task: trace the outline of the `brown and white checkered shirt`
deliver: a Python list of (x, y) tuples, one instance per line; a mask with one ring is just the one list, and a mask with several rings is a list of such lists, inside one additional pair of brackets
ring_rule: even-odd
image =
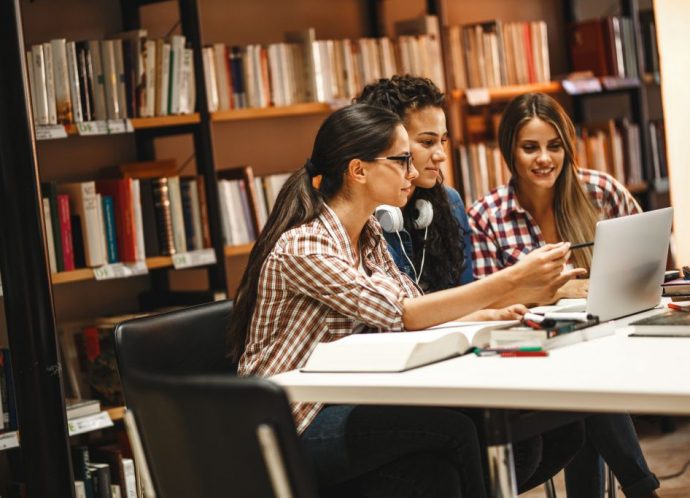
[[(403, 329), (403, 299), (421, 295), (420, 291), (408, 277), (400, 272), (390, 256), (378, 222), (372, 217), (367, 221), (360, 238), (361, 259), (367, 274), (357, 270), (356, 253), (344, 227), (333, 210), (325, 205), (323, 212), (312, 221), (288, 231), (282, 235), (264, 263), (259, 280), (257, 302), (247, 339), (246, 349), (239, 363), (239, 375), (255, 375), (265, 377), (300, 368), (305, 362), (317, 343), (333, 341), (356, 332), (399, 331)], [(296, 403), (291, 407), (300, 434), (309, 425), (321, 408), (322, 404)]]

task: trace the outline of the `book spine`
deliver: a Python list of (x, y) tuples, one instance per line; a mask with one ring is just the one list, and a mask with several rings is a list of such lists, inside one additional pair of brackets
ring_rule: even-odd
[(93, 108), (94, 119), (102, 121), (107, 119), (107, 115), (105, 91), (105, 83), (103, 71), (100, 42), (97, 40), (88, 41), (88, 46), (89, 58), (91, 62), (90, 80), (90, 84), (93, 94), (94, 107)]
[(46, 79), (45, 65), (43, 49), (43, 45), (33, 45), (31, 50), (32, 52), (32, 60), (36, 91), (35, 96), (35, 106), (37, 110), (35, 117), (35, 123), (38, 125), (49, 125), (49, 120), (48, 101)]
[(175, 254), (175, 247), (172, 222), (172, 216), (170, 203), (168, 179), (166, 178), (153, 179), (153, 193), (156, 216), (158, 234), (158, 238), (162, 255), (170, 255)]
[(48, 250), (50, 269), (51, 273), (57, 272), (57, 266), (55, 254), (54, 243), (53, 229), (50, 205), (50, 198), (42, 198), (43, 210), (43, 215), (46, 231), (46, 245)]
[(60, 193), (57, 198), (60, 232), (60, 236), (62, 243), (63, 265), (64, 271), (71, 271), (75, 269), (75, 264), (72, 237), (72, 231), (69, 204), (69, 196)]
[(65, 39), (56, 39), (51, 41), (52, 53), (53, 59), (55, 91), (57, 119), (58, 123), (69, 124), (73, 123), (72, 103), (70, 93), (70, 85), (68, 63)]
[(84, 121), (82, 110), (81, 92), (75, 42), (70, 41), (66, 43), (69, 85), (71, 98), (73, 122), (80, 123)]
[(84, 121), (92, 121), (95, 119), (94, 106), (94, 98), (93, 89), (91, 85), (93, 69), (87, 42), (76, 42), (77, 56), (77, 60), (79, 72), (79, 80), (81, 92), (81, 98), (83, 115)]
[(123, 458), (122, 463), (124, 478), (125, 498), (137, 498), (137, 482), (134, 461), (129, 458)]
[(168, 177), (168, 190), (170, 202), (170, 208), (172, 219), (172, 226), (176, 252), (178, 253), (187, 251), (187, 246), (185, 233), (181, 194), (180, 189), (179, 177)]
[(46, 86), (49, 124), (57, 124), (57, 118), (55, 92), (54, 73), (52, 51), (51, 43), (43, 43), (44, 58), (46, 82)]
[(108, 263), (114, 263), (118, 261), (118, 257), (116, 233), (115, 216), (113, 198), (108, 195), (104, 195), (102, 198), (103, 222), (104, 221), (106, 241)]

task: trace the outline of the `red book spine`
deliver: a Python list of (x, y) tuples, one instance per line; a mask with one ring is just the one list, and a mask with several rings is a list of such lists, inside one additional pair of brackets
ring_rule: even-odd
[(109, 195), (113, 198), (116, 224), (116, 234), (119, 258), (123, 262), (136, 262), (136, 245), (134, 225), (134, 216), (132, 203), (131, 184), (131, 179), (117, 179), (115, 180), (101, 180), (96, 183), (98, 193), (105, 195)]
[(71, 222), (70, 218), (69, 199), (68, 195), (62, 194), (56, 196), (62, 245), (64, 271), (70, 271), (75, 269)]

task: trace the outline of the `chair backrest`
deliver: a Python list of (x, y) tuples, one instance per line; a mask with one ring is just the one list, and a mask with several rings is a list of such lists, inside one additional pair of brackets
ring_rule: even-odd
[(128, 380), (133, 371), (139, 371), (160, 374), (189, 374), (234, 373), (237, 369), (226, 356), (226, 347), (225, 338), (233, 307), (232, 300), (223, 300), (199, 305), (169, 312), (126, 321), (117, 325), (115, 329), (115, 344), (118, 366), (126, 397)]
[(138, 397), (134, 413), (158, 498), (208, 498), (236, 496), (246, 498), (317, 498), (315, 480), (305, 462), (285, 395), (277, 385), (262, 379), (215, 375), (193, 376), (165, 376), (135, 373), (129, 380), (143, 396)]

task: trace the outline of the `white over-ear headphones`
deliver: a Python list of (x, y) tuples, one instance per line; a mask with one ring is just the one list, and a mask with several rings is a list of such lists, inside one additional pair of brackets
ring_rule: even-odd
[[(385, 232), (392, 233), (401, 231), (404, 227), (404, 220), (402, 212), (400, 208), (388, 205), (379, 205), (375, 211), (375, 216)], [(433, 209), (432, 205), (429, 201), (422, 199), (418, 199), (415, 203), (415, 207), (419, 214), (412, 221), (414, 228), (419, 229), (425, 229), (430, 225), (433, 220)]]
[(375, 215), (381, 226), (384, 231), (390, 233), (396, 233), (400, 242), (402, 252), (409, 263), (415, 276), (415, 282), (418, 284), (421, 277), (424, 265), (426, 248), (425, 244), (428, 232), (428, 228), (433, 220), (433, 209), (432, 205), (429, 201), (422, 199), (418, 199), (415, 203), (415, 207), (418, 212), (417, 216), (412, 221), (413, 225), (415, 229), (425, 229), (424, 245), (419, 273), (415, 269), (414, 265), (405, 250), (400, 233), (404, 228), (404, 221), (402, 212), (400, 208), (388, 205), (382, 205), (376, 208)]

